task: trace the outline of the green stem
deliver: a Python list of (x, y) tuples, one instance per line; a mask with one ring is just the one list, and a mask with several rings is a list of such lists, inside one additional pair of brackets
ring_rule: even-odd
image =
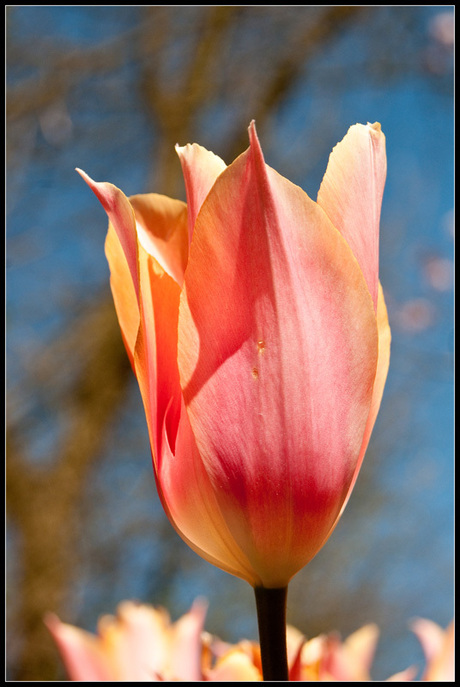
[(289, 681), (286, 642), (286, 611), (287, 591), (287, 587), (273, 589), (261, 587), (255, 587), (255, 593), (259, 632), (263, 677), (264, 681)]

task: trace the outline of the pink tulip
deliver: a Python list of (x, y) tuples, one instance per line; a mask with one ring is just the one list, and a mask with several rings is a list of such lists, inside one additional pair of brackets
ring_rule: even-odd
[(176, 148), (183, 168), (188, 204), (156, 194), (127, 197), (111, 183), (97, 183), (81, 173), (106, 210), (110, 220), (106, 248), (111, 274), (111, 287), (125, 345), (140, 386), (149, 429), (157, 487), (166, 512), (177, 531), (194, 550), (210, 562), (260, 588), (282, 588), (318, 552), (334, 529), (356, 480), (380, 405), (389, 363), (390, 332), (382, 290), (378, 278), (379, 218), (386, 171), (385, 140), (379, 125), (354, 125), (333, 151), (316, 201), (265, 164), (253, 122), (249, 128), (250, 147), (228, 167), (214, 154), (195, 144)]

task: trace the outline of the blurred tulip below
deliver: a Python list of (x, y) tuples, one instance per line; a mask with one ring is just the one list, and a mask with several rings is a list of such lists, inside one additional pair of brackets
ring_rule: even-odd
[[(118, 606), (116, 616), (104, 616), (99, 620), (97, 636), (62, 622), (53, 614), (47, 615), (45, 622), (57, 646), (70, 680), (79, 681), (262, 681), (262, 675), (259, 644), (244, 639), (233, 646), (204, 631), (207, 603), (197, 599), (189, 611), (175, 622), (171, 622), (168, 612), (162, 608), (125, 601)], [(287, 635), (290, 681), (371, 681), (371, 669), (379, 635), (378, 627), (374, 624), (367, 624), (343, 640), (334, 632), (307, 639), (295, 628), (288, 626)], [(420, 679), (424, 681), (454, 681), (454, 623), (445, 630), (431, 621), (419, 618), (411, 627), (421, 643), (427, 661)], [(419, 668), (410, 666), (390, 677), (386, 681), (414, 681)]]

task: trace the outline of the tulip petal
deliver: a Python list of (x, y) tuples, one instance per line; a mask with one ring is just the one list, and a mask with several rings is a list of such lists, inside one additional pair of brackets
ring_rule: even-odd
[(106, 615), (99, 618), (97, 638), (100, 646), (111, 665), (112, 675), (111, 681), (147, 681), (158, 680), (164, 669), (166, 660), (170, 651), (169, 624), (169, 617), (163, 609), (158, 609), (128, 601), (118, 604), (116, 616)]
[(133, 196), (130, 201), (121, 190), (111, 184), (93, 181), (86, 173), (78, 171), (101, 202), (109, 217), (109, 228), (106, 243), (106, 253), (111, 271), (111, 286), (125, 344), (137, 377), (144, 403), (154, 456), (161, 455), (161, 440), (166, 412), (170, 407), (168, 431), (172, 445), (175, 441), (181, 393), (176, 361), (177, 341), (177, 322), (179, 298), (188, 252), (187, 227), (187, 211), (185, 203), (156, 194)]
[(182, 166), (186, 190), (189, 224), (189, 242), (191, 241), (197, 215), (205, 198), (209, 192), (216, 179), (226, 167), (226, 165), (221, 158), (197, 144), (188, 144), (182, 147), (176, 145), (176, 149)]
[(203, 677), (202, 664), (202, 634), (204, 631), (204, 624), (207, 608), (207, 604), (196, 600), (189, 612), (176, 621), (172, 628), (172, 641), (170, 661), (171, 666), (170, 673), (175, 681), (202, 681)]
[(161, 456), (155, 471), (158, 491), (165, 512), (178, 533), (187, 544), (200, 556), (229, 573), (244, 579), (254, 586), (261, 584), (261, 580), (253, 569), (247, 557), (234, 540), (223, 515), (211, 481), (196, 446), (185, 407), (183, 405), (173, 454), (165, 432)]
[(94, 193), (104, 208), (109, 218), (109, 227), (105, 247), (106, 256), (109, 263), (111, 274), (110, 283), (124, 343), (132, 366), (133, 366), (134, 349), (139, 323), (139, 279), (137, 263), (137, 235), (134, 211), (124, 193), (112, 184), (104, 182), (96, 182), (81, 170), (77, 169), (78, 172)]
[(134, 353), (135, 370), (143, 399), (155, 458), (161, 455), (161, 443), (166, 412), (169, 408), (167, 430), (170, 443), (174, 446), (181, 396), (177, 366), (177, 326), (179, 295), (188, 253), (186, 205), (182, 202), (155, 194), (130, 198), (136, 221), (140, 306), (140, 319)]
[(134, 367), (134, 349), (138, 332), (140, 318), (138, 302), (135, 289), (123, 249), (113, 226), (109, 223), (108, 231), (105, 244), (105, 251), (110, 269), (110, 285), (124, 344), (132, 367)]
[(140, 322), (134, 351), (135, 370), (144, 403), (154, 459), (156, 466), (162, 453), (161, 445), (165, 420), (168, 410), (167, 429), (168, 440), (174, 448), (179, 418), (181, 393), (177, 365), (177, 327), (179, 296), (188, 252), (186, 207), (184, 203), (155, 194), (130, 198), (135, 213), (138, 238), (138, 261), (140, 300)]
[(137, 235), (133, 210), (128, 200), (123, 192), (111, 183), (94, 181), (82, 170), (76, 169), (94, 193), (106, 211), (110, 221), (116, 232), (126, 259), (135, 289), (137, 297), (139, 299), (138, 286), (137, 255)]
[(343, 645), (349, 667), (350, 675), (350, 679), (362, 681), (370, 680), (370, 672), (376, 651), (379, 634), (378, 626), (374, 623), (370, 623), (357, 630), (346, 639)]
[(135, 213), (138, 240), (143, 246), (147, 253), (154, 257), (164, 270), (168, 274), (180, 285), (182, 284), (188, 257), (187, 222), (187, 207), (185, 203), (159, 194), (143, 194), (130, 197), (129, 201)]
[(246, 682), (255, 681), (262, 681), (261, 673), (253, 663), (252, 658), (237, 646), (230, 650), (223, 656), (219, 658), (215, 666), (207, 676), (207, 681), (230, 682), (234, 683), (238, 681)]
[(71, 681), (111, 681), (114, 677), (114, 672), (109, 659), (95, 636), (71, 625), (61, 622), (56, 615), (50, 613), (45, 617), (45, 622), (58, 648)]
[(378, 296), (379, 234), (380, 213), (386, 174), (385, 136), (382, 132), (379, 123), (365, 126), (360, 124), (352, 126), (342, 141), (333, 150), (318, 195), (317, 203), (323, 208), (334, 225), (342, 234), (350, 246), (363, 272), (376, 309)]
[(234, 537), (267, 587), (282, 586), (315, 555), (339, 512), (353, 475), (369, 412), (377, 362), (377, 330), (371, 298), (358, 264), (348, 245), (320, 207), (302, 191), (265, 165), (253, 125), (250, 130), (251, 147), (219, 176), (198, 214), (180, 305), (178, 362), (185, 402), (195, 438), (225, 518)]
[(173, 448), (175, 444), (180, 411), (181, 392), (177, 367), (177, 325), (180, 288), (176, 281), (166, 273), (156, 259), (144, 249), (143, 244), (138, 243), (141, 302), (140, 324), (134, 352), (135, 370), (144, 404), (151, 442), (155, 467), (157, 468), (162, 452), (163, 433), (166, 415), (168, 414), (166, 429), (168, 440)]

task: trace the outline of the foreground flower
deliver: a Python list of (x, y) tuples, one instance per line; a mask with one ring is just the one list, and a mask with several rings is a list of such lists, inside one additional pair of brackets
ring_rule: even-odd
[(265, 164), (253, 123), (249, 128), (250, 148), (227, 167), (219, 157), (195, 144), (177, 148), (184, 174), (188, 204), (155, 194), (127, 197), (110, 183), (97, 183), (81, 173), (106, 210), (110, 220), (106, 248), (111, 271), (111, 286), (125, 345), (141, 389), (151, 441), (155, 475), (162, 504), (174, 527), (192, 548), (210, 562), (260, 588), (284, 588), (294, 574), (313, 558), (334, 529), (358, 474), (380, 404), (388, 368), (390, 337), (386, 310), (378, 276), (379, 217), (386, 170), (384, 137), (378, 124), (353, 126), (332, 154), (316, 201)]
[[(233, 646), (203, 631), (206, 605), (196, 601), (189, 612), (173, 624), (164, 609), (124, 601), (118, 608), (116, 616), (105, 616), (99, 620), (98, 634), (94, 635), (62, 622), (55, 615), (49, 615), (46, 622), (60, 653), (70, 679), (78, 681), (262, 681), (262, 675), (259, 645), (244, 639)], [(372, 664), (379, 634), (377, 625), (371, 624), (363, 627), (342, 641), (337, 633), (326, 634), (307, 640), (296, 628), (288, 627), (289, 678), (293, 681), (370, 681)], [(421, 640), (427, 657), (427, 667), (421, 679), (425, 681), (453, 681), (453, 623), (446, 631), (427, 620), (419, 620), (416, 634)], [(415, 668), (409, 668), (387, 679), (390, 681), (413, 681), (417, 673)]]
[(386, 309), (378, 277), (379, 218), (386, 172), (385, 140), (379, 124), (352, 127), (332, 154), (316, 201), (265, 164), (253, 122), (249, 128), (250, 147), (228, 167), (214, 154), (195, 144), (177, 148), (183, 170), (188, 204), (155, 194), (135, 196), (130, 199), (110, 183), (97, 183), (82, 173), (110, 217), (106, 246), (113, 296), (126, 348), (139, 383), (145, 409), (159, 494), (168, 517), (185, 541), (208, 561), (248, 581), (255, 589), (265, 679), (287, 680), (285, 610), (288, 581), (315, 555), (333, 531), (356, 480), (378, 411), (389, 365), (390, 336)]

